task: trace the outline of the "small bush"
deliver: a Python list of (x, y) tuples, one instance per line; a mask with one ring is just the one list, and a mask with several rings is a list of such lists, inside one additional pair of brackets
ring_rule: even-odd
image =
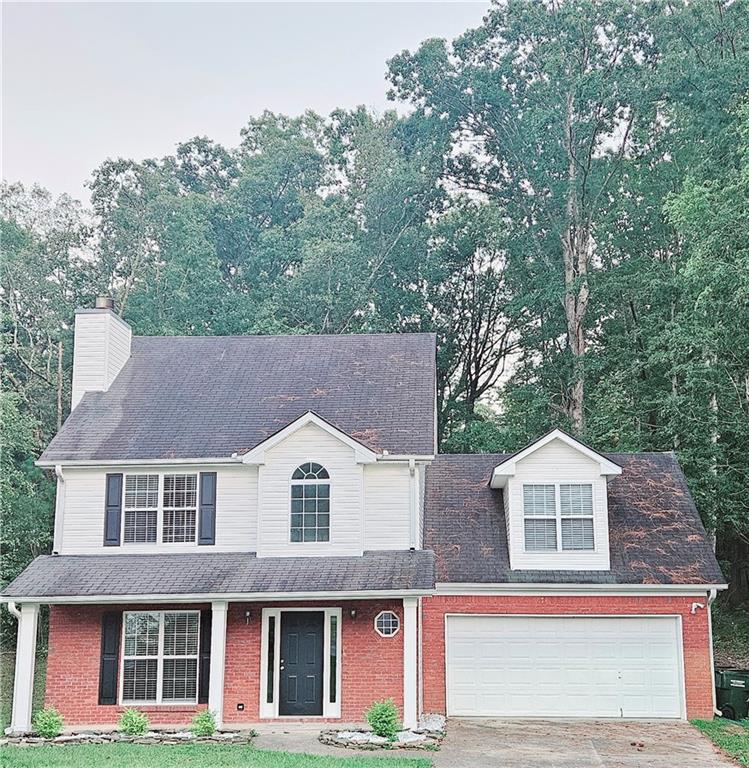
[(400, 727), (397, 707), (392, 699), (388, 699), (374, 702), (365, 714), (368, 723), (376, 735), (393, 740)]
[(147, 715), (136, 709), (125, 709), (120, 718), (118, 727), (121, 732), (134, 736), (143, 734), (148, 731), (150, 724)]
[(34, 730), (39, 736), (50, 739), (60, 735), (64, 721), (63, 716), (55, 709), (51, 707), (37, 711), (34, 716), (33, 721)]
[(196, 737), (207, 736), (212, 736), (216, 730), (216, 723), (213, 713), (206, 709), (195, 715), (192, 720), (190, 730)]

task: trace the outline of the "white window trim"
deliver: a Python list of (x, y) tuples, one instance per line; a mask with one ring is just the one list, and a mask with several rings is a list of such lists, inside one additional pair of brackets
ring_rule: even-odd
[[(262, 608), (261, 645), (261, 676), (259, 711), (261, 719), (298, 719), (297, 716), (279, 716), (281, 633), (282, 614), (290, 612), (311, 612), (318, 611), (324, 613), (323, 682), (323, 711), (321, 716), (304, 716), (311, 719), (340, 718), (341, 714), (342, 684), (342, 664), (343, 656), (341, 639), (342, 635), (342, 609), (338, 607), (295, 607), (291, 608)], [(336, 639), (337, 657), (336, 680), (336, 702), (330, 703), (330, 656), (331, 644), (330, 621), (332, 617), (336, 617)], [(275, 618), (273, 686), (274, 695), (272, 703), (267, 702), (268, 680), (268, 637), (270, 616)]]
[[(122, 615), (121, 642), (121, 651), (119, 663), (119, 686), (118, 701), (121, 706), (183, 706), (187, 704), (194, 704), (198, 703), (200, 680), (200, 636), (201, 632), (200, 623), (200, 611), (192, 610), (180, 610), (158, 611), (144, 610), (142, 611), (125, 611)], [(195, 657), (197, 661), (196, 668), (196, 695), (194, 699), (169, 699), (163, 702), (163, 696), (164, 636), (165, 617), (166, 613), (179, 613), (196, 614), (198, 618), (198, 651)], [(125, 656), (126, 619), (128, 615), (145, 613), (159, 616), (158, 651), (156, 656)], [(153, 659), (157, 659), (157, 683), (155, 700), (124, 700), (124, 665), (126, 659)], [(176, 658), (193, 658), (191, 656)], [(175, 658), (171, 656), (167, 658)]]
[[(523, 483), (521, 487), (521, 507), (523, 526), (523, 552), (527, 554), (538, 555), (557, 553), (599, 553), (599, 537), (596, 530), (596, 522), (595, 483), (568, 480), (556, 481), (539, 481)], [(593, 547), (588, 549), (562, 549), (562, 519), (587, 519), (592, 521), (593, 531)], [(562, 485), (587, 485), (591, 487), (591, 515), (566, 515), (562, 518), (561, 507), (561, 493), (560, 489)], [(554, 518), (550, 515), (525, 515), (524, 490), (526, 486), (548, 486), (552, 484), (555, 488), (555, 509)], [(550, 520), (555, 518), (556, 526), (556, 549), (528, 549), (525, 533), (525, 520)]]
[[(381, 637), (388, 639), (395, 637), (400, 632), (402, 624), (401, 619), (395, 611), (389, 610), (383, 610), (376, 615), (374, 621), (374, 628), (377, 634)], [(397, 626), (395, 631), (391, 634), (384, 634), (378, 627), (377, 623), (380, 617), (385, 614), (392, 614), (397, 619)]]
[[(333, 484), (331, 476), (326, 466), (317, 460), (307, 458), (297, 464), (292, 471), (291, 475), (300, 467), (307, 463), (312, 463), (319, 464), (328, 474), (328, 478), (318, 479), (307, 479), (303, 480), (290, 478), (289, 483), (287, 515), (288, 513), (287, 542), (290, 546), (303, 546), (306, 548), (325, 548), (330, 546), (333, 541), (333, 533), (331, 516), (332, 510)], [(292, 486), (299, 484), (322, 484), (323, 482), (329, 485), (329, 520), (328, 529), (329, 533), (327, 541), (300, 541), (296, 542), (291, 540), (291, 530)]]
[[(163, 546), (169, 548), (175, 547), (198, 546), (200, 510), (200, 471), (186, 471), (172, 470), (164, 472), (139, 471), (123, 473), (121, 506), (121, 546), (128, 547), (152, 547)], [(156, 509), (157, 515), (157, 535), (155, 541), (133, 542), (125, 542), (124, 538), (126, 509), (125, 504), (126, 477), (137, 475), (158, 475), (157, 505)], [(195, 536), (194, 541), (172, 542), (163, 540), (164, 512), (164, 499), (165, 475), (196, 475), (196, 513)]]

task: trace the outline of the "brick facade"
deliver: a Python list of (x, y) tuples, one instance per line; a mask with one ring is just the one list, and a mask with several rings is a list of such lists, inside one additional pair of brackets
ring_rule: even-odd
[[(89, 606), (52, 606), (50, 611), (49, 648), (47, 675), (46, 705), (55, 707), (62, 713), (68, 725), (115, 725), (124, 707), (117, 705), (98, 705), (98, 695), (102, 613), (107, 610), (161, 610), (173, 608), (206, 609), (206, 605), (177, 606), (110, 606), (106, 608)], [(393, 698), (402, 713), (403, 697), (403, 631), (390, 638), (383, 638), (374, 631), (374, 618), (381, 610), (393, 610), (403, 621), (403, 609), (401, 600), (333, 603), (306, 603), (295, 606), (308, 608), (342, 606), (341, 645), (342, 721), (362, 722), (364, 710), (376, 699)], [(263, 607), (293, 607), (288, 604), (236, 603), (228, 607), (224, 696), (224, 719), (227, 724), (251, 723), (259, 720), (261, 615)], [(181, 724), (188, 723), (196, 711), (205, 708), (205, 704), (192, 706), (172, 705), (137, 707), (146, 712), (154, 725)], [(350, 616), (351, 609), (356, 609), (356, 619)], [(239, 703), (244, 704), (243, 712), (236, 709)], [(249, 623), (245, 612), (250, 611)]]
[(712, 689), (713, 682), (707, 609), (700, 609), (692, 615), (691, 608), (694, 597), (686, 596), (662, 597), (628, 596), (600, 596), (582, 597), (482, 596), (437, 596), (423, 599), (423, 707), (426, 712), (446, 713), (445, 658), (445, 613), (553, 615), (577, 614), (590, 615), (649, 615), (668, 614), (682, 616), (687, 718), (713, 719)]
[[(626, 615), (669, 614), (682, 616), (687, 712), (689, 718), (711, 718), (713, 709), (708, 616), (706, 609), (691, 613), (693, 597), (595, 596), (590, 597), (474, 596), (440, 596), (423, 599), (423, 711), (445, 713), (445, 613), (527, 614), (550, 615), (581, 614)], [(50, 612), (46, 705), (55, 707), (63, 714), (68, 725), (115, 725), (124, 707), (98, 705), (102, 606), (53, 606)], [(342, 608), (341, 689), (342, 721), (361, 722), (365, 709), (376, 699), (393, 698), (402, 712), (403, 698), (403, 631), (390, 638), (382, 638), (374, 631), (374, 618), (381, 610), (394, 610), (403, 621), (402, 601), (362, 601), (338, 603)], [(290, 604), (229, 604), (225, 675), (224, 720), (228, 725), (259, 721), (261, 616), (263, 607), (284, 607)], [(183, 724), (206, 705), (184, 706), (142, 706), (154, 725)], [(110, 606), (106, 610), (149, 609), (143, 606)], [(327, 603), (300, 603), (297, 607), (313, 608), (334, 605)], [(189, 606), (150, 606), (155, 610)], [(209, 607), (205, 605), (191, 605), (193, 609)], [(351, 609), (356, 609), (356, 619), (350, 616)]]

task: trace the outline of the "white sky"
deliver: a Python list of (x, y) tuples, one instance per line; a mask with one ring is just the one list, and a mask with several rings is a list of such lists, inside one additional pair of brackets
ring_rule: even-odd
[(490, 2), (465, 0), (460, 2), (288, 3), (3, 3), (3, 73), (2, 158), (4, 180), (42, 184), (56, 194), (65, 192), (88, 202), (85, 184), (93, 169), (109, 156), (142, 159), (171, 153), (178, 142), (201, 134), (233, 147), (248, 117), (269, 110), (296, 115), (308, 107), (325, 115), (337, 106), (351, 108), (361, 103), (380, 111), (387, 108), (386, 60), (406, 48), (413, 50), (428, 37), (453, 38), (479, 23)]

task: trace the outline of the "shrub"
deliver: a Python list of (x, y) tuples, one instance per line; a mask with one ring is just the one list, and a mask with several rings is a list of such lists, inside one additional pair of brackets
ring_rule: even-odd
[(193, 718), (191, 723), (190, 730), (196, 737), (207, 736), (212, 736), (216, 730), (216, 723), (213, 713), (206, 709), (196, 714)]
[(120, 731), (130, 735), (141, 735), (148, 731), (150, 723), (146, 714), (136, 709), (125, 709), (120, 718), (118, 727)]
[(376, 735), (393, 740), (400, 727), (398, 719), (398, 711), (393, 699), (388, 699), (374, 702), (365, 714), (368, 723)]
[(64, 721), (62, 716), (56, 709), (49, 707), (36, 712), (33, 719), (33, 724), (35, 732), (39, 735), (45, 738), (53, 738), (60, 735)]

